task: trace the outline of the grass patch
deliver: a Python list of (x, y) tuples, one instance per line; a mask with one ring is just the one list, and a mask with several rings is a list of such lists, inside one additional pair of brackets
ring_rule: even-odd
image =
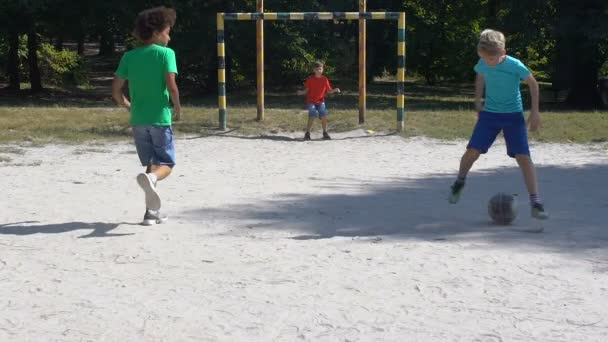
[[(55, 142), (79, 144), (95, 141), (99, 143), (132, 139), (128, 122), (128, 113), (120, 109), (94, 108), (56, 108), (42, 107), (16, 108), (0, 107), (0, 143), (28, 142), (31, 146)], [(531, 133), (530, 139), (545, 142), (570, 142), (581, 143), (602, 142), (608, 140), (608, 112), (543, 112), (542, 116), (543, 120), (543, 129), (538, 133)], [(471, 134), (476, 118), (471, 110), (413, 110), (406, 113), (404, 136), (425, 136), (442, 139), (467, 139)], [(237, 133), (247, 135), (260, 135), (272, 132), (302, 132), (306, 124), (307, 114), (302, 108), (274, 109), (266, 109), (264, 122), (255, 121), (256, 113), (255, 107), (228, 107), (228, 126)], [(330, 108), (330, 131), (341, 132), (356, 129), (369, 129), (381, 132), (394, 132), (396, 125), (396, 117), (395, 110), (368, 110), (366, 124), (358, 125), (358, 113), (356, 109), (334, 109)], [(218, 125), (217, 109), (208, 107), (185, 107), (182, 121), (175, 123), (176, 134), (203, 135), (216, 134)], [(22, 149), (13, 148), (4, 153), (22, 154)], [(94, 148), (83, 152), (106, 152)], [(318, 122), (314, 129), (319, 130)]]
[(73, 143), (77, 144), (95, 140), (104, 140), (108, 141), (129, 138), (130, 134), (128, 122), (128, 114), (125, 110), (97, 108), (78, 108), (28, 107), (22, 108), (0, 107), (0, 143), (19, 142), (29, 142), (35, 145), (53, 142)]
[[(0, 107), (0, 144), (27, 142), (27, 146), (36, 146), (52, 142), (79, 144), (95, 142), (101, 144), (118, 140), (132, 140), (128, 122), (129, 114), (123, 109), (117, 108), (108, 101), (96, 103), (83, 102), (78, 106), (79, 99), (72, 99), (57, 105), (41, 104), (29, 98), (10, 107)], [(425, 136), (448, 140), (469, 138), (476, 120), (472, 105), (473, 93), (471, 85), (428, 86), (415, 83), (407, 83), (406, 119), (404, 136)], [(256, 122), (256, 97), (254, 92), (231, 91), (228, 97), (228, 126), (238, 134), (251, 135), (262, 135), (275, 132), (303, 132), (307, 119), (303, 97), (295, 95), (295, 89), (268, 90), (265, 97), (266, 109), (264, 122)], [(359, 129), (369, 129), (381, 132), (394, 132), (396, 127), (395, 88), (393, 83), (381, 82), (368, 86), (368, 108), (366, 124), (358, 125), (358, 98), (356, 85), (342, 84), (337, 80), (336, 85), (343, 89), (343, 93), (328, 96), (327, 103), (330, 113), (330, 131), (337, 132)], [(599, 112), (576, 112), (555, 110), (551, 105), (544, 105), (545, 111), (541, 112), (544, 128), (538, 133), (532, 133), (529, 138), (534, 141), (588, 143), (608, 141), (608, 111)], [(217, 134), (218, 116), (215, 96), (200, 98), (186, 98), (183, 102), (189, 104), (184, 109), (183, 120), (175, 123), (176, 135), (206, 135)], [(320, 130), (317, 122), (314, 129)]]

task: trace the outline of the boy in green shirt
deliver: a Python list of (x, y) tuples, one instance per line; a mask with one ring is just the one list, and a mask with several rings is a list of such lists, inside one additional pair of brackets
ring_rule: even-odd
[[(137, 182), (145, 192), (146, 210), (142, 224), (149, 225), (165, 222), (168, 217), (160, 213), (161, 202), (155, 183), (169, 176), (175, 164), (175, 152), (173, 140), (172, 119), (179, 120), (181, 112), (178, 88), (176, 84), (177, 67), (174, 51), (166, 46), (170, 40), (170, 30), (175, 25), (176, 15), (175, 10), (164, 7), (158, 7), (143, 11), (136, 17), (134, 35), (143, 42), (143, 46), (129, 51), (124, 54), (116, 71), (112, 87), (112, 94), (115, 101), (130, 112), (130, 123), (132, 127), (136, 149), (142, 166), (146, 167), (145, 172), (137, 175)], [(127, 79), (129, 83), (130, 101), (124, 97), (122, 89)], [(170, 107), (170, 99), (174, 104), (173, 118)]]

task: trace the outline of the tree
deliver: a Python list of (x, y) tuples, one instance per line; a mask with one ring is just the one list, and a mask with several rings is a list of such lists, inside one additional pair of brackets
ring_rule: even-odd
[(598, 87), (598, 75), (601, 67), (608, 57), (606, 47), (608, 47), (608, 2), (604, 0), (557, 0), (558, 20), (555, 30), (556, 36), (556, 57), (554, 79), (554, 86), (571, 90), (566, 102), (571, 106), (581, 109), (599, 108), (603, 106)]
[(19, 59), (19, 39), (20, 33), (24, 31), (23, 18), (19, 15), (23, 12), (22, 3), (16, 0), (0, 2), (0, 28), (2, 31), (7, 33), (9, 45), (7, 63), (6, 69), (9, 77), (9, 84), (8, 88), (11, 90), (20, 90)]
[(407, 0), (403, 3), (408, 16), (408, 67), (418, 71), (430, 85), (444, 79), (467, 79), (472, 77), (472, 66), (475, 62), (476, 56), (475, 47), (479, 30), (483, 21), (482, 11), (484, 10), (481, 1), (420, 0)]
[(20, 90), (19, 63), (19, 34), (17, 30), (13, 29), (8, 29), (8, 36), (9, 46), (7, 64), (7, 71), (9, 78), (9, 84), (8, 89), (11, 90), (16, 91)]
[(38, 35), (34, 27), (27, 33), (28, 41), (27, 47), (28, 55), (29, 76), (32, 92), (38, 92), (43, 90), (42, 79), (38, 63), (38, 53), (39, 42)]

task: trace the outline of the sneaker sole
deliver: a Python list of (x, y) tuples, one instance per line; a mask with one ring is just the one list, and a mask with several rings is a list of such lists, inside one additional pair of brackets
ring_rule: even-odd
[(137, 181), (139, 185), (143, 190), (145, 192), (145, 196), (146, 208), (152, 210), (159, 210), (161, 206), (161, 201), (160, 197), (154, 188), (154, 186), (148, 176), (142, 173), (137, 176)]
[(532, 213), (531, 216), (533, 218), (539, 220), (548, 220), (549, 218), (549, 216), (545, 214), (546, 215), (540, 215)]
[(141, 225), (146, 226), (150, 226), (158, 224), (162, 224), (168, 221), (168, 217), (163, 217), (165, 218), (155, 219), (151, 219), (143, 220), (141, 224)]

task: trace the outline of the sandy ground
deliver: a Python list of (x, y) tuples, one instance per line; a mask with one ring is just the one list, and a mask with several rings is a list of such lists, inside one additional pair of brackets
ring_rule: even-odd
[[(535, 144), (532, 148), (539, 172), (542, 194), (552, 217), (540, 235), (515, 231), (531, 225), (524, 184), (515, 163), (504, 154), (504, 144), (497, 144), (476, 166), (459, 205), (448, 205), (446, 197), (465, 143), (413, 138), (368, 136), (354, 131), (328, 142), (298, 142), (292, 136), (179, 138), (177, 144), (179, 163), (172, 177), (159, 185), (164, 210), (171, 216), (168, 224), (149, 227), (138, 226), (144, 211), (143, 194), (134, 180), (139, 168), (131, 144), (27, 147), (19, 154), (2, 154), (13, 161), (0, 163), (3, 195), (0, 199), (0, 341), (497, 341), (608, 341), (608, 145)], [(490, 223), (486, 211), (487, 199), (501, 191), (521, 194), (520, 211), (514, 227), (499, 227)]]

